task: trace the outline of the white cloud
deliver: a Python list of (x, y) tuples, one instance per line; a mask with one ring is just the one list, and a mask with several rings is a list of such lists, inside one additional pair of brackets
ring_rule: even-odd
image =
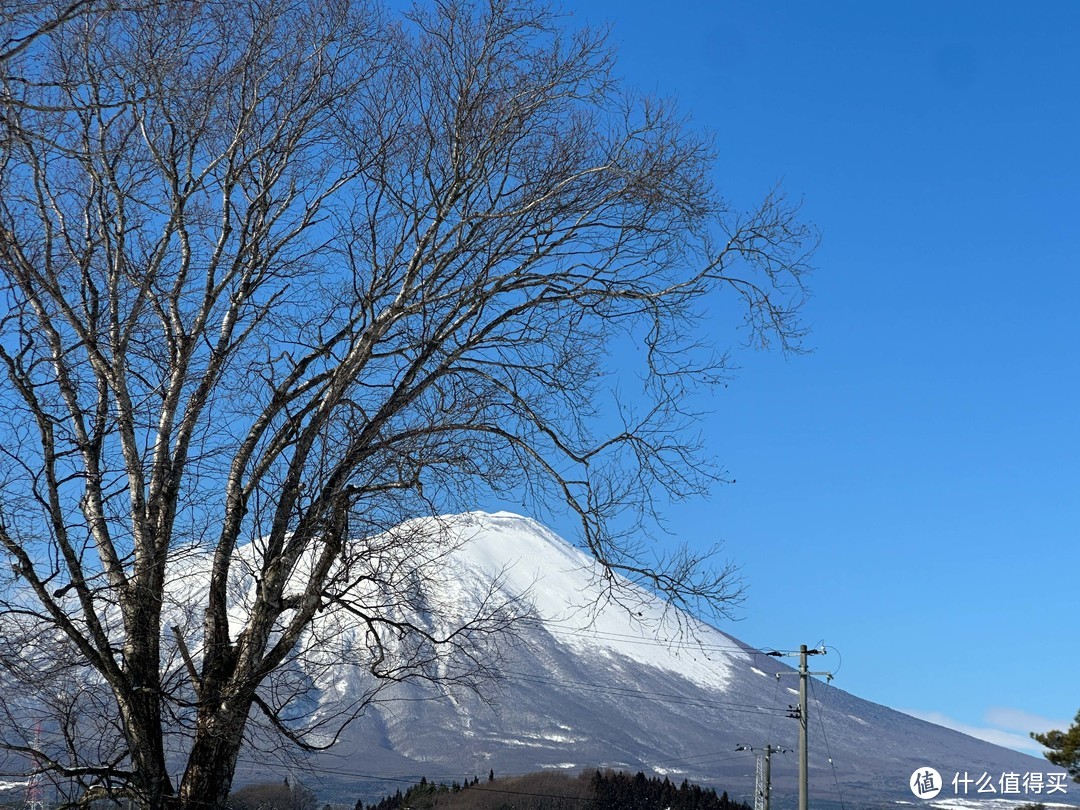
[(1002, 707), (992, 707), (985, 712), (984, 720), (995, 727), (1028, 733), (1033, 732), (1041, 733), (1053, 729), (1066, 730), (1072, 723), (1068, 720), (1046, 718), (1018, 709)]
[(1045, 749), (1029, 737), (1029, 732), (1043, 732), (1050, 729), (1066, 729), (1071, 724), (1067, 721), (1054, 720), (1029, 713), (1022, 710), (1005, 707), (992, 707), (983, 714), (983, 725), (975, 725), (959, 721), (939, 712), (915, 710), (903, 710), (908, 714), (923, 720), (955, 730), (976, 738), (1028, 754), (1041, 756)]

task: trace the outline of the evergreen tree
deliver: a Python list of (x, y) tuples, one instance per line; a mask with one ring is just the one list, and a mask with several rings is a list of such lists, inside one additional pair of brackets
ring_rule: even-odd
[(1065, 731), (1053, 730), (1043, 733), (1032, 733), (1030, 737), (1049, 749), (1044, 755), (1051, 763), (1064, 767), (1076, 782), (1080, 783), (1080, 711), (1078, 712), (1071, 727)]

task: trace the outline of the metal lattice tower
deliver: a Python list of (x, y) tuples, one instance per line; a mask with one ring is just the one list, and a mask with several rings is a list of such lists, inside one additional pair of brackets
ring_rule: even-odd
[(766, 758), (764, 752), (756, 754), (755, 783), (755, 791), (754, 810), (767, 810), (766, 798), (768, 789), (768, 777), (766, 769)]
[[(38, 759), (34, 757), (32, 770), (27, 781), (26, 796), (24, 806), (25, 810), (45, 810), (44, 789)], [(35, 750), (40, 750), (41, 732), (40, 722), (36, 725), (33, 746)]]

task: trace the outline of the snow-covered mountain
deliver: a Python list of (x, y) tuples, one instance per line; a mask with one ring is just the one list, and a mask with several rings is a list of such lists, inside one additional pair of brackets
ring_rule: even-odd
[[(631, 590), (618, 602), (598, 602), (603, 587), (587, 556), (533, 520), (507, 513), (473, 513), (438, 521), (461, 540), (440, 564), (445, 575), (434, 597), (445, 604), (473, 605), (497, 579), (499, 597), (527, 605), (537, 619), (518, 627), (519, 642), (502, 647), (501, 680), (481, 695), (411, 682), (396, 685), (347, 730), (339, 744), (310, 763), (323, 787), (339, 786), (342, 796), (375, 795), (402, 785), (381, 780), (424, 776), (436, 780), (552, 769), (571, 771), (597, 767), (653, 772), (721, 787), (752, 802), (756, 755), (738, 746), (787, 748), (772, 759), (774, 807), (793, 806), (796, 792), (798, 723), (787, 715), (797, 699), (798, 679), (787, 664), (689, 616), (666, 608), (644, 592)], [(1051, 795), (1047, 786), (1057, 768), (1048, 763), (888, 709), (814, 679), (810, 703), (810, 783), (814, 806), (876, 807), (918, 801), (908, 787), (913, 771), (933, 767), (946, 782), (937, 799), (1008, 799), (1006, 807), (1034, 801), (1076, 801), (1077, 785)], [(347, 700), (356, 675), (324, 673), (315, 681), (325, 686), (313, 705), (328, 711), (333, 701)], [(1010, 775), (1039, 774), (1043, 792), (1008, 792)], [(976, 793), (984, 774), (998, 793)], [(811, 669), (828, 669), (828, 658), (816, 658)]]

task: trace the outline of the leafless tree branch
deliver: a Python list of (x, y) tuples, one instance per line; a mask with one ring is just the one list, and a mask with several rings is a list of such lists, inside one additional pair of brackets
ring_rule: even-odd
[[(613, 56), (600, 32), (569, 29), (564, 19), (526, 0), (442, 0), (397, 18), (371, 0), (140, 2), (29, 2), (0, 18), (0, 542), (10, 574), (0, 590), (0, 680), (29, 698), (8, 705), (2, 746), (29, 765), (81, 780), (99, 779), (146, 807), (211, 807), (225, 802), (241, 745), (270, 734), (310, 748), (328, 744), (391, 682), (417, 679), (478, 690), (498, 669), (499, 644), (529, 611), (493, 588), (465, 605), (433, 604), (454, 531), (432, 532), (430, 517), (469, 505), (482, 493), (513, 493), (535, 506), (573, 513), (617, 600), (632, 580), (680, 607), (723, 614), (740, 593), (734, 570), (687, 551), (656, 558), (637, 529), (659, 516), (661, 500), (697, 495), (719, 477), (694, 443), (687, 395), (726, 376), (726, 349), (714, 339), (716, 313), (736, 301), (749, 344), (800, 351), (800, 313), (815, 235), (777, 189), (747, 214), (734, 210), (713, 187), (713, 146), (666, 101), (628, 91), (612, 78)], [(316, 718), (293, 711), (329, 671), (330, 661), (351, 663), (370, 688)], [(639, 346), (639, 386), (608, 368), (618, 344)], [(34, 740), (15, 722), (22, 713), (44, 723)]]

